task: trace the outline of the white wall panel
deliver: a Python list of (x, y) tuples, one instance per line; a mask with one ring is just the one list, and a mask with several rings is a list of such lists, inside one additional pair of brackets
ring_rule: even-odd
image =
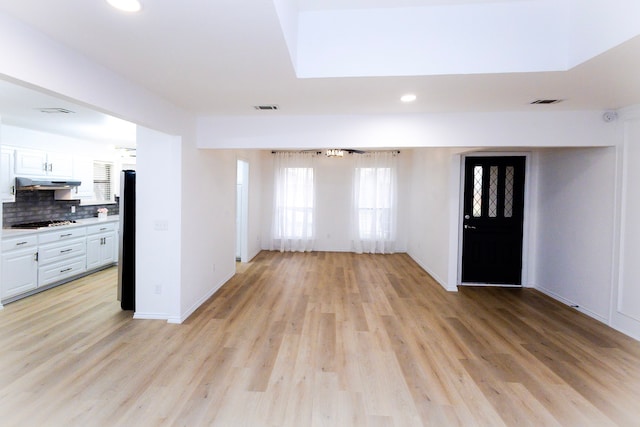
[(637, 164), (640, 160), (640, 109), (636, 108), (626, 112), (624, 127), (623, 168), (621, 180), (621, 192), (620, 259), (617, 285), (612, 303), (612, 325), (640, 340), (640, 263), (637, 258), (640, 253), (640, 221), (638, 221), (638, 214), (640, 207), (640, 169)]
[(606, 323), (609, 318), (609, 305), (612, 289), (614, 237), (616, 148), (586, 148), (582, 149), (556, 149), (542, 150), (538, 156), (538, 195), (537, 199), (536, 248), (535, 286), (541, 290), (568, 304), (578, 305), (580, 310)]

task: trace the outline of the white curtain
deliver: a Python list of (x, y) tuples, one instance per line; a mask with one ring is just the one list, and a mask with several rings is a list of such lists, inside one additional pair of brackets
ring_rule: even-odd
[(394, 253), (396, 244), (397, 188), (397, 154), (393, 152), (373, 152), (364, 154), (356, 155), (353, 186), (351, 232), (353, 250), (357, 253)]
[(315, 237), (315, 155), (311, 153), (274, 152), (274, 195), (272, 233), (271, 250), (290, 251), (312, 251)]

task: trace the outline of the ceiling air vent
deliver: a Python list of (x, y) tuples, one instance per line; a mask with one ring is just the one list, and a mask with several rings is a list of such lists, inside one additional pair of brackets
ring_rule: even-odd
[(39, 111), (43, 113), (52, 114), (71, 114), (75, 113), (74, 111), (63, 108), (57, 107), (53, 107), (55, 108), (38, 108)]
[(559, 99), (539, 99), (529, 103), (533, 105), (536, 104), (555, 104), (563, 101)]
[(253, 107), (257, 110), (263, 111), (267, 111), (271, 110), (271, 111), (280, 109), (279, 108), (278, 105), (272, 104), (268, 105), (257, 105)]

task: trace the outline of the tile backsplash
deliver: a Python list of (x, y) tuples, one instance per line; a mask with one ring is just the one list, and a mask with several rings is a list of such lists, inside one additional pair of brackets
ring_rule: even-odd
[[(108, 209), (108, 215), (116, 215), (120, 212), (118, 203), (113, 204), (89, 205), (81, 206), (79, 200), (54, 200), (54, 191), (16, 191), (15, 202), (7, 203), (3, 203), (3, 227), (7, 228), (19, 223), (48, 220), (59, 219), (73, 220), (97, 217), (97, 209), (104, 207)], [(76, 213), (71, 213), (71, 205), (76, 207)]]

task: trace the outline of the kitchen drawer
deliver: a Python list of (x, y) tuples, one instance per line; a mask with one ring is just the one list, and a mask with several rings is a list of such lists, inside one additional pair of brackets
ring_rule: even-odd
[(46, 232), (39, 234), (38, 239), (39, 244), (42, 244), (56, 242), (67, 240), (71, 240), (78, 237), (82, 237), (86, 236), (86, 227), (75, 227), (73, 228), (67, 228), (50, 232)]
[(2, 239), (2, 250), (3, 252), (15, 249), (19, 249), (36, 246), (38, 242), (37, 234), (29, 235), (7, 239)]
[(52, 243), (39, 246), (38, 254), (38, 260), (41, 265), (59, 261), (81, 255), (86, 254), (86, 243), (85, 239), (81, 238), (80, 239), (70, 240), (56, 243)]
[(38, 286), (40, 287), (63, 280), (70, 277), (83, 273), (86, 269), (86, 256), (80, 256), (75, 258), (66, 260), (61, 262), (39, 267), (38, 272)]
[(86, 227), (86, 234), (89, 235), (107, 232), (115, 231), (117, 222), (109, 222), (111, 223), (98, 224)]

